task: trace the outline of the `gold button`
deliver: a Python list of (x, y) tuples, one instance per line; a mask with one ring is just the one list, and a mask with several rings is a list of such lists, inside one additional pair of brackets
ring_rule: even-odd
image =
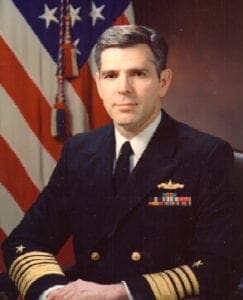
[(134, 251), (131, 255), (131, 259), (134, 261), (139, 261), (141, 258), (141, 254), (138, 252)]
[(92, 252), (90, 258), (91, 256), (91, 260), (96, 261), (100, 260), (101, 257), (99, 252)]

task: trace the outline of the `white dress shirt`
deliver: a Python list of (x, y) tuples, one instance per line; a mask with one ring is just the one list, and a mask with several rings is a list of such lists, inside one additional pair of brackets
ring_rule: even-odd
[[(130, 157), (130, 173), (136, 165), (138, 161), (142, 155), (145, 149), (150, 141), (158, 126), (160, 122), (162, 117), (162, 113), (160, 112), (153, 122), (147, 126), (144, 130), (137, 135), (131, 139), (129, 141), (132, 147), (133, 153)], [(121, 134), (116, 127), (115, 129), (116, 151), (116, 155), (114, 163), (114, 168), (120, 152), (121, 147), (124, 143), (124, 142), (128, 141), (125, 137), (121, 135)]]

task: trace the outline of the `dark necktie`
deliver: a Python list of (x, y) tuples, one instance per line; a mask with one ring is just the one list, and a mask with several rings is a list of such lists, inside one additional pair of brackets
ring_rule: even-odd
[(130, 164), (130, 156), (133, 152), (132, 148), (131, 147), (130, 142), (127, 141), (122, 145), (118, 159), (116, 163), (113, 179), (114, 181), (114, 190), (116, 194), (121, 187), (121, 186), (125, 184), (129, 175), (130, 171), (129, 162)]

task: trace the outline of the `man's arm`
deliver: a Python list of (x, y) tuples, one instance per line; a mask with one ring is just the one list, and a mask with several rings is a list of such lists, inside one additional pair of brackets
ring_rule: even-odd
[(73, 282), (72, 282), (61, 288), (55, 290), (48, 294), (47, 300), (61, 300), (65, 299), (90, 300), (88, 299), (97, 300), (129, 300), (127, 292), (123, 284), (122, 283), (112, 284), (100, 284), (79, 279)]
[(188, 256), (182, 265), (169, 270), (165, 270), (152, 274), (144, 274), (143, 276), (135, 278), (124, 278), (132, 294), (135, 299), (156, 299), (160, 300), (165, 299), (182, 299), (185, 297), (197, 295), (203, 296), (207, 299), (222, 299), (227, 295), (234, 285), (239, 275), (234, 265), (234, 261), (237, 257), (239, 248), (237, 235), (239, 232), (235, 207), (232, 190), (232, 179), (233, 153), (231, 148), (227, 143), (219, 142), (208, 154), (205, 160), (200, 180), (198, 184), (198, 192), (195, 213), (195, 224), (190, 249), (188, 249)]
[(64, 151), (63, 155), (56, 168), (48, 184), (38, 198), (36, 202), (26, 214), (20, 224), (16, 227), (3, 244), (3, 250), (5, 262), (11, 278), (14, 282), (22, 296), (27, 298), (36, 300), (43, 291), (54, 285), (64, 285), (69, 282), (66, 278), (61, 268), (55, 258), (57, 253), (69, 236), (71, 232), (69, 222), (67, 203), (66, 187), (67, 183), (66, 172), (66, 156)]

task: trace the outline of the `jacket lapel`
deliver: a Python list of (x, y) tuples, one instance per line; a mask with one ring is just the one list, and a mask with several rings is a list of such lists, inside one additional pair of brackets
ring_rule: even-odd
[(105, 136), (102, 136), (98, 141), (94, 140), (93, 148), (94, 150), (94, 155), (91, 162), (94, 167), (91, 167), (94, 173), (93, 176), (97, 181), (96, 185), (99, 187), (99, 191), (102, 195), (101, 196), (103, 204), (111, 204), (104, 202), (109, 202), (108, 198), (113, 194), (112, 178), (113, 174), (113, 170), (115, 151), (115, 149), (114, 126), (109, 126)]
[[(85, 246), (89, 250), (93, 248), (97, 241), (104, 232), (104, 220), (107, 216), (113, 200), (112, 173), (113, 169), (115, 147), (114, 130), (113, 126), (108, 126), (96, 134), (93, 135), (92, 143), (87, 143), (83, 151), (82, 155), (85, 159), (80, 162), (80, 167), (82, 179), (87, 181), (86, 186), (82, 188), (81, 192), (78, 193), (84, 196), (85, 201), (79, 201), (81, 195), (77, 195), (77, 203), (73, 210), (82, 213), (82, 218), (80, 214), (81, 223), (85, 228), (86, 233)], [(93, 225), (99, 224), (98, 227)], [(95, 227), (95, 231), (91, 229)]]

